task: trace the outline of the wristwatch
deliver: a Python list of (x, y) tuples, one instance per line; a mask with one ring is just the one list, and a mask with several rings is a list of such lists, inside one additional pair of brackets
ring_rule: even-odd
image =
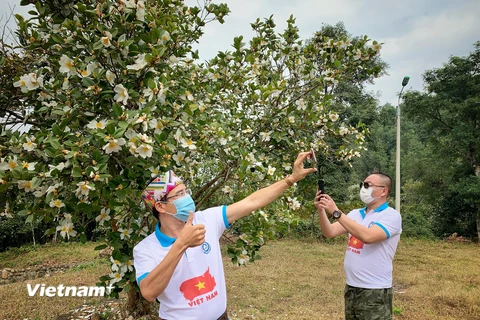
[(336, 220), (340, 218), (342, 214), (342, 212), (338, 210), (336, 210), (332, 212), (332, 217)]

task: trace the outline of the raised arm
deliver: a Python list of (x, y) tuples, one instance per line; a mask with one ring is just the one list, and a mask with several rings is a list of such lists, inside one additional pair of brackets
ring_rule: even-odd
[(228, 206), (226, 212), (229, 225), (230, 224), (256, 210), (268, 205), (281, 195), (288, 187), (301, 180), (308, 174), (318, 170), (315, 168), (309, 168), (305, 169), (303, 165), (304, 160), (308, 158), (311, 154), (310, 152), (303, 152), (298, 155), (293, 167), (293, 171), (290, 176), (271, 185), (262, 189), (256, 191), (245, 198), (233, 204)]

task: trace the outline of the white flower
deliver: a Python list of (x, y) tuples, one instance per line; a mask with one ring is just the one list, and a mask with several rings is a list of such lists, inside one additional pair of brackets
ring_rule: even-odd
[(33, 151), (37, 146), (37, 144), (35, 142), (34, 144), (35, 138), (26, 138), (27, 142), (26, 141), (23, 145), (23, 149), (27, 151)]
[(105, 120), (101, 120), (98, 122), (97, 120), (93, 120), (88, 123), (87, 128), (92, 129), (104, 129), (107, 123), (107, 121)]
[(185, 160), (185, 153), (183, 152), (178, 152), (178, 153), (172, 156), (172, 158), (176, 161), (177, 165), (180, 165), (181, 162)]
[(0, 212), (0, 216), (4, 216), (8, 218), (13, 218), (12, 214), (10, 213), (9, 202), (6, 202), (5, 208), (3, 212)]
[(109, 154), (113, 152), (117, 152), (121, 150), (121, 146), (125, 145), (126, 143), (125, 139), (124, 138), (120, 138), (118, 139), (109, 139), (108, 143), (104, 146), (101, 148), (106, 151), (104, 152), (108, 154)]
[(110, 32), (106, 31), (104, 31), (104, 34), (105, 36), (101, 38), (101, 43), (105, 46), (103, 47), (107, 47), (111, 46), (111, 44), (112, 34)]
[(18, 81), (14, 82), (14, 87), (20, 87), (21, 91), (25, 93), (29, 91), (34, 90), (42, 86), (43, 86), (43, 77), (39, 77), (34, 73), (30, 73), (28, 74), (22, 75)]
[(54, 207), (58, 208), (65, 207), (65, 204), (59, 199), (55, 199), (57, 200), (51, 200), (49, 204), (51, 206), (49, 207)]
[(223, 189), (222, 187), (222, 191), (226, 194), (228, 194), (232, 192), (233, 191), (231, 187), (227, 186), (226, 185)]
[(30, 79), (28, 76), (29, 75), (22, 75), (19, 80), (13, 83), (14, 87), (19, 87), (21, 90), (21, 92), (25, 93), (29, 91), (28, 89), (27, 82), (31, 80)]
[(348, 129), (342, 126), (339, 131), (339, 134), (343, 136), (347, 134), (348, 134)]
[(127, 239), (131, 236), (130, 235), (133, 231), (133, 229), (132, 228), (128, 229), (119, 228), (118, 231), (120, 232), (120, 236), (121, 240), (124, 240), (126, 237)]
[(139, 0), (137, 3), (136, 12), (136, 16), (137, 20), (142, 21), (144, 21), (145, 15), (145, 5), (143, 1)]
[(249, 259), (248, 252), (244, 249), (240, 255), (238, 257), (238, 263), (239, 265), (243, 265), (246, 264), (247, 260)]
[(299, 201), (295, 198), (288, 197), (287, 200), (288, 200), (288, 204), (289, 208), (293, 210), (297, 210), (299, 209), (301, 205)]
[(283, 163), (283, 167), (285, 171), (290, 171), (292, 168), (291, 164), (287, 163)]
[(17, 184), (18, 189), (23, 189), (26, 191), (24, 192), (29, 192), (34, 191), (31, 188), (31, 181), (27, 180), (19, 180), (18, 179)]
[(103, 226), (103, 225), (105, 221), (109, 221), (111, 219), (110, 214), (110, 209), (108, 209), (102, 208), (101, 212), (100, 213), (95, 219), (99, 224)]
[(295, 117), (293, 116), (289, 116), (288, 119), (289, 122), (293, 124), (294, 122), (295, 124)]
[(66, 220), (62, 220), (61, 224), (55, 229), (58, 231), (60, 231), (60, 234), (63, 238), (67, 237), (69, 239), (71, 235), (71, 237), (75, 237), (77, 233), (77, 231), (73, 230), (73, 223), (69, 222)]
[(117, 282), (121, 281), (124, 275), (124, 273), (120, 272), (117, 271), (117, 272), (112, 273), (109, 275), (111, 279), (110, 282), (110, 284), (113, 284)]
[(48, 188), (46, 191), (47, 195), (51, 193), (52, 191), (54, 194), (58, 194), (58, 188), (62, 186), (63, 186), (63, 182), (61, 182), (59, 183), (49, 187)]
[(372, 44), (371, 47), (375, 52), (381, 51), (380, 50), (382, 46), (380, 45), (382, 44), (377, 43), (376, 44)]
[(296, 105), (299, 110), (306, 110), (307, 106), (307, 105), (304, 99), (302, 98), (298, 100), (295, 103)]
[(106, 73), (106, 79), (110, 84), (111, 85), (113, 86), (114, 84), (114, 82), (116, 78), (116, 74), (112, 72), (109, 69)]
[(60, 65), (60, 70), (58, 70), (62, 73), (68, 74), (74, 72), (75, 70), (74, 64), (72, 59), (71, 59), (67, 56), (64, 54), (63, 54), (60, 59), (59, 63)]
[(242, 241), (247, 242), (248, 237), (244, 232), (243, 234), (238, 237), (242, 240)]
[(356, 60), (357, 60), (361, 59), (362, 55), (362, 53), (360, 49), (358, 49), (355, 51), (354, 58)]
[(115, 101), (117, 102), (121, 102), (126, 105), (129, 98), (128, 90), (121, 84), (119, 84), (115, 86), (114, 90), (116, 93), (116, 95), (114, 97)]
[(337, 121), (339, 117), (339, 115), (335, 113), (330, 113), (329, 115), (329, 119), (333, 122)]
[(260, 132), (261, 140), (264, 141), (268, 141), (266, 142), (270, 141), (271, 136), (270, 138), (270, 136), (272, 132), (272, 131), (268, 132)]
[(78, 187), (75, 192), (77, 196), (88, 196), (89, 192), (95, 190), (95, 187), (90, 185), (88, 181), (84, 181), (76, 184)]
[(276, 169), (275, 167), (271, 167), (269, 164), (268, 169), (268, 173), (269, 175), (273, 175), (276, 170)]
[(195, 150), (196, 148), (195, 142), (190, 139), (183, 139), (183, 138), (181, 139), (182, 147), (187, 148), (191, 150)]
[(135, 64), (131, 65), (128, 65), (126, 68), (130, 70), (135, 70), (137, 71), (143, 69), (148, 63), (145, 59), (145, 54), (142, 54), (138, 55), (135, 61)]
[(69, 89), (70, 85), (69, 87), (69, 81), (68, 77), (65, 77), (63, 82), (62, 85), (62, 89), (66, 90)]
[(126, 7), (127, 8), (131, 9), (136, 8), (135, 0), (121, 0), (121, 2), (123, 2)]
[(43, 197), (46, 193), (47, 187), (45, 186), (40, 186), (42, 187), (37, 187), (35, 192), (33, 192), (34, 196), (38, 198)]
[(259, 213), (265, 220), (266, 221), (268, 222), (268, 215), (262, 210), (260, 210)]
[(184, 95), (180, 96), (181, 99), (186, 100), (193, 101), (194, 99), (194, 98), (190, 91), (187, 90)]
[(154, 128), (155, 129), (154, 133), (157, 134), (161, 134), (164, 127), (163, 124), (163, 122), (156, 119), (151, 119), (149, 123), (150, 128)]
[(144, 236), (142, 237), (147, 237), (148, 235), (149, 230), (148, 227), (143, 227), (140, 231), (139, 235)]
[(165, 42), (170, 40), (171, 39), (170, 34), (166, 31), (165, 30), (161, 37), (161, 39)]
[(128, 271), (131, 271), (129, 272), (133, 271), (133, 260), (128, 260), (126, 264), (123, 266), (127, 267)]
[(154, 168), (153, 166), (151, 167), (150, 167), (147, 169), (151, 171), (151, 176), (152, 178), (158, 176), (160, 172), (160, 168), (158, 166)]
[(111, 270), (114, 271), (119, 271), (121, 269), (122, 265), (122, 263), (118, 260), (114, 259), (111, 255), (110, 257), (110, 261), (112, 262)]
[(143, 158), (147, 158), (152, 156), (153, 147), (147, 144), (141, 144), (140, 146), (135, 149), (136, 153), (137, 153)]
[(219, 139), (220, 146), (221, 145), (223, 146), (227, 144), (228, 140), (225, 138), (223, 137)]

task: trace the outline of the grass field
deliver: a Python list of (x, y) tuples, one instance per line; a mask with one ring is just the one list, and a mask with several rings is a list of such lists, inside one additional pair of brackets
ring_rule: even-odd
[[(232, 266), (228, 258), (224, 258), (227, 282), (229, 316), (232, 319), (343, 319), (343, 289), (344, 285), (343, 258), (346, 241), (328, 243), (309, 240), (283, 240), (270, 243), (261, 250), (262, 259), (245, 267)], [(463, 319), (468, 320), (480, 319), (480, 246), (476, 244), (437, 242), (402, 239), (399, 245), (394, 263), (394, 319), (431, 320)], [(74, 263), (78, 266), (62, 274), (27, 282), (55, 286), (59, 284), (92, 286), (96, 283), (98, 276), (107, 273), (109, 265), (104, 260), (96, 258), (97, 253), (92, 250), (98, 244), (74, 245), (62, 245), (40, 247), (35, 250), (17, 249), (0, 254), (0, 269), (6, 267), (27, 267), (45, 263)], [(84, 303), (100, 304), (104, 302), (98, 298), (46, 297), (28, 297), (26, 282), (0, 286), (0, 319), (53, 319)]]

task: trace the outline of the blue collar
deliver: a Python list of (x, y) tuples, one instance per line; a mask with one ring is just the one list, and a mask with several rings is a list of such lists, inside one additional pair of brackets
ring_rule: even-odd
[(164, 234), (160, 231), (160, 225), (158, 222), (155, 228), (155, 234), (162, 247), (168, 247), (172, 245), (176, 240), (176, 238), (173, 238), (168, 236)]
[[(375, 209), (374, 212), (380, 212), (388, 208), (389, 206), (388, 207), (388, 202), (385, 202), (385, 203)], [(362, 218), (365, 218), (366, 212), (367, 207), (363, 207), (365, 208), (360, 209), (360, 213), (362, 214)]]

